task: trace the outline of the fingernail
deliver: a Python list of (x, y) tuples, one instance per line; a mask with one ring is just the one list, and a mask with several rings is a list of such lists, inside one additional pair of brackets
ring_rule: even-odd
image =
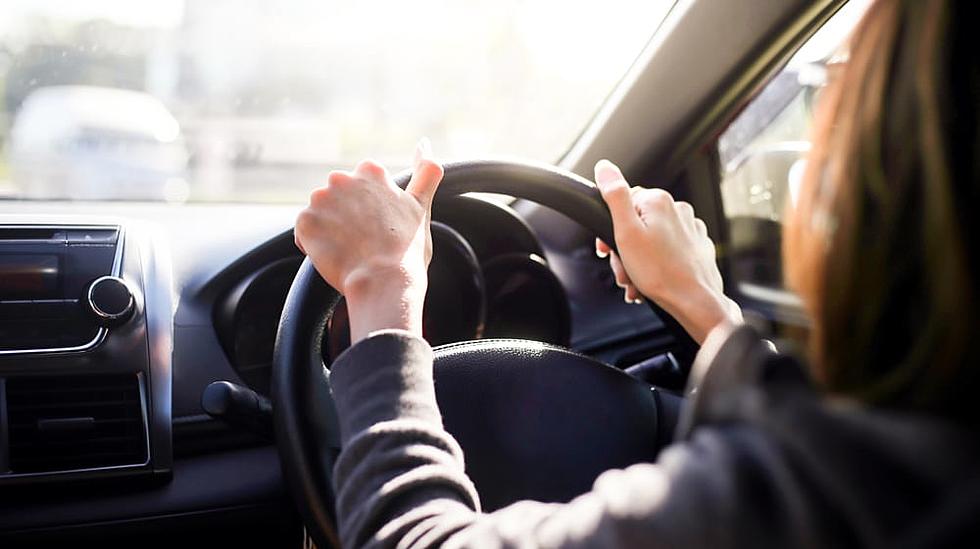
[(413, 160), (413, 168), (417, 169), (423, 159), (427, 157), (427, 153), (430, 147), (428, 140), (424, 137), (417, 142)]
[(609, 254), (596, 248), (595, 252), (597, 257), (601, 259), (603, 259), (607, 258)]
[(426, 137), (422, 137), (418, 142), (416, 150), (417, 159), (430, 158), (432, 154), (431, 141)]
[(634, 300), (633, 299), (633, 303), (638, 305), (643, 303), (643, 299), (639, 298), (638, 298)]
[(598, 186), (604, 187), (608, 184), (619, 180), (624, 179), (621, 172), (617, 166), (607, 159), (602, 159), (597, 162), (595, 166), (595, 180)]

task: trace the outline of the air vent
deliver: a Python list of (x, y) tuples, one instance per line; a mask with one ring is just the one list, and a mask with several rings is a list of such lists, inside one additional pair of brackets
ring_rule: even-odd
[(140, 378), (135, 374), (112, 375), (8, 378), (6, 382), (6, 398), (8, 423), (10, 468), (13, 474), (38, 473), (146, 464), (148, 460), (146, 429)]

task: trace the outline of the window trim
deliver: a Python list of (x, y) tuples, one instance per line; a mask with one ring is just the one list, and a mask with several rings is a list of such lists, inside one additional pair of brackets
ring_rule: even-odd
[(792, 21), (751, 61), (734, 81), (711, 103), (702, 110), (702, 114), (682, 137), (666, 159), (667, 169), (683, 165), (693, 150), (699, 149), (708, 138), (712, 147), (717, 148), (719, 136), (723, 131), (767, 84), (781, 71), (812, 36), (846, 4), (849, 0), (823, 0), (814, 2), (812, 6)]
[[(787, 326), (809, 329), (811, 323), (802, 300), (796, 293), (781, 287), (775, 287), (735, 278), (731, 268), (731, 257), (728, 252), (731, 237), (729, 220), (725, 214), (720, 185), (722, 181), (725, 166), (721, 163), (719, 144), (721, 135), (775, 77), (784, 69), (791, 59), (848, 1), (836, 2), (810, 20), (804, 31), (798, 33), (791, 47), (784, 48), (778, 55), (770, 57), (769, 61), (779, 60), (765, 67), (761, 60), (751, 66), (737, 83), (731, 87), (725, 96), (716, 104), (713, 111), (701, 120), (715, 121), (710, 148), (715, 165), (716, 175), (714, 179), (716, 198), (715, 205), (722, 230), (724, 244), (719, 247), (719, 261), (722, 266), (728, 292), (741, 306), (764, 316), (768, 321)], [(697, 128), (687, 135), (697, 134), (703, 128)]]

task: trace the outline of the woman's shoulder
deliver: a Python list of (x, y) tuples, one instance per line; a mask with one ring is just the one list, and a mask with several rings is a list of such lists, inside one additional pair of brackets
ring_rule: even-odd
[(701, 449), (700, 454), (720, 453), (727, 457), (721, 461), (738, 480), (737, 486), (754, 487), (740, 497), (769, 493), (781, 501), (780, 509), (806, 509), (823, 529), (832, 528), (864, 540), (882, 541), (915, 524), (955, 492), (963, 479), (977, 475), (980, 447), (974, 434), (938, 418), (874, 407), (824, 394), (811, 382), (804, 360), (790, 353), (778, 352), (752, 328), (740, 327), (710, 337), (694, 365), (676, 440), (684, 442), (677, 448)]
[(870, 405), (847, 397), (826, 393), (813, 382), (805, 359), (782, 344), (779, 351), (754, 328), (743, 325), (712, 334), (705, 343), (693, 366), (675, 439), (685, 439), (700, 426), (747, 425), (766, 432), (770, 437), (793, 440), (797, 447), (832, 446), (837, 454), (846, 454), (849, 447), (859, 447), (861, 454), (893, 459), (907, 453), (927, 457), (938, 450), (947, 455), (952, 447), (957, 447), (956, 459), (942, 460), (942, 465), (954, 466), (975, 463), (980, 451), (980, 442), (972, 431), (941, 417), (918, 412)]
[(773, 404), (772, 400), (784, 400), (788, 398), (801, 402), (818, 398), (803, 360), (792, 351), (777, 352), (775, 346), (755, 329), (747, 325), (721, 327), (709, 334), (693, 364), (685, 393), (686, 402), (678, 424), (676, 438), (685, 438), (698, 425), (729, 421), (759, 412), (764, 408)]

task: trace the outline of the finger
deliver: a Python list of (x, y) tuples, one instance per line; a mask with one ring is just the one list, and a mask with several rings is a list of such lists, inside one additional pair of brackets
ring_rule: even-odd
[(374, 181), (384, 181), (388, 179), (388, 175), (387, 171), (382, 165), (375, 161), (369, 159), (359, 162), (354, 171), (354, 176)]
[(629, 284), (625, 291), (624, 298), (627, 303), (638, 304), (643, 303), (643, 296), (635, 286)]
[(435, 194), (444, 174), (442, 166), (432, 159), (431, 146), (427, 138), (422, 138), (416, 147), (414, 172), (405, 190), (413, 195), (426, 209), (430, 208)]
[(297, 248), (305, 255), (307, 255), (306, 250), (301, 241), (301, 234), (309, 227), (311, 215), (309, 212), (309, 207), (299, 213), (294, 224), (294, 242)]
[(708, 236), (707, 228), (705, 222), (699, 218), (695, 218), (695, 226), (699, 235), (706, 237)]
[(714, 242), (707, 236), (703, 236), (699, 239), (701, 240), (701, 244), (706, 254), (713, 258), (717, 256), (717, 248)]
[(294, 243), (296, 247), (300, 250), (303, 255), (307, 255), (305, 248), (300, 240), (300, 239), (299, 235), (294, 232)]
[(608, 256), (611, 251), (611, 247), (602, 240), (596, 237), (595, 243), (596, 255), (600, 258), (604, 258)]
[(689, 220), (693, 220), (695, 218), (693, 206), (689, 203), (684, 201), (677, 201), (674, 203), (676, 209), (681, 217)]
[(595, 166), (595, 180), (602, 196), (609, 208), (613, 221), (615, 230), (631, 229), (639, 225), (639, 218), (633, 204), (630, 188), (618, 167), (608, 160), (602, 159)]
[(609, 257), (611, 269), (612, 268), (617, 285), (624, 288), (632, 284), (632, 283), (620, 259), (617, 254), (611, 253)]
[(317, 188), (311, 191), (310, 199), (310, 203), (317, 206), (326, 201), (331, 194), (333, 189), (343, 188), (353, 183), (357, 177), (362, 177), (361, 175), (351, 172), (336, 170), (332, 170), (327, 177), (326, 184), (322, 187)]
[(636, 196), (635, 203), (638, 216), (645, 222), (649, 222), (651, 219), (671, 214), (676, 214), (673, 198), (670, 193), (663, 189), (659, 188), (651, 188)]

